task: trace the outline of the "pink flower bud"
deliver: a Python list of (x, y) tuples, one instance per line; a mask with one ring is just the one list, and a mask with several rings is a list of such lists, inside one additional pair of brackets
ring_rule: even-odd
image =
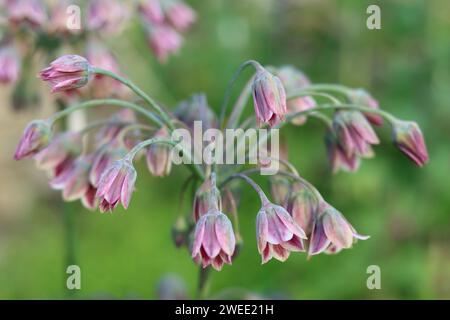
[(313, 223), (316, 217), (319, 204), (319, 200), (310, 190), (299, 183), (296, 183), (292, 185), (287, 206), (287, 210), (291, 215), (296, 223), (305, 231), (306, 235), (310, 235), (312, 231)]
[(33, 27), (40, 26), (47, 20), (44, 4), (39, 0), (15, 0), (11, 1), (7, 1), (8, 17), (10, 22), (14, 25), (24, 23), (31, 25)]
[(289, 256), (291, 251), (296, 252), (304, 251), (303, 239), (307, 238), (303, 229), (298, 226), (286, 210), (282, 207), (269, 203), (265, 203), (257, 215), (257, 236), (258, 250), (262, 257), (262, 262), (263, 264), (267, 262), (273, 257), (280, 261), (285, 261)]
[(39, 120), (34, 120), (26, 127), (19, 143), (17, 147), (14, 155), (14, 159), (17, 160), (32, 156), (40, 151), (48, 145), (51, 139), (52, 134), (51, 127), (47, 121)]
[[(363, 89), (353, 89), (349, 94), (349, 98), (351, 103), (359, 105), (377, 110), (379, 109), (379, 105), (378, 101), (373, 98), (368, 92)], [(377, 126), (381, 126), (383, 123), (383, 119), (380, 115), (368, 112), (365, 112), (364, 115), (370, 123)]]
[(141, 0), (138, 5), (138, 9), (141, 14), (141, 15), (146, 22), (152, 24), (159, 24), (163, 22), (164, 20), (164, 14), (161, 5), (160, 0)]
[(253, 92), (254, 106), (256, 119), (259, 126), (266, 122), (272, 127), (274, 126), (284, 119), (284, 115), (287, 113), (286, 100), (286, 96), (284, 88), (279, 78), (273, 75), (263, 68), (261, 66), (256, 73), (252, 88)]
[(407, 156), (417, 165), (421, 167), (428, 162), (429, 158), (426, 146), (423, 135), (420, 128), (416, 122), (408, 121), (396, 120), (393, 124), (393, 140), (395, 145)]
[(9, 46), (4, 47), (0, 48), (0, 84), (14, 84), (18, 80), (20, 73), (21, 66), (19, 61), (18, 54), (13, 47)]
[(345, 171), (354, 172), (358, 170), (360, 163), (360, 158), (355, 154), (347, 155), (347, 153), (339, 143), (335, 137), (333, 131), (328, 131), (325, 137), (325, 141), (327, 149), (329, 163), (333, 173), (335, 173), (342, 169)]
[(236, 243), (232, 225), (227, 216), (220, 212), (215, 210), (211, 210), (200, 218), (196, 225), (193, 245), (192, 250), (192, 256), (195, 261), (199, 261), (204, 268), (210, 265), (218, 271), (220, 271), (224, 263), (231, 264), (231, 259), (234, 253)]
[(376, 134), (364, 116), (359, 111), (339, 111), (335, 113), (333, 121), (333, 128), (336, 133), (336, 136), (340, 144), (345, 152), (347, 157), (357, 154), (360, 157), (366, 157), (368, 158), (373, 156), (373, 152), (371, 145), (380, 143)]
[(194, 200), (193, 208), (193, 212), (194, 220), (198, 221), (202, 216), (210, 211), (212, 205), (213, 203), (213, 207), (216, 205), (220, 212), (222, 210), (222, 206), (220, 193), (215, 184), (215, 183), (211, 177), (209, 178), (205, 180), (198, 190), (196, 192)]
[(195, 11), (188, 5), (181, 1), (176, 1), (170, 5), (166, 12), (168, 18), (171, 24), (177, 29), (181, 31), (185, 31), (197, 20), (197, 16)]
[(90, 70), (91, 66), (85, 58), (77, 55), (65, 55), (51, 62), (50, 66), (39, 73), (39, 77), (44, 81), (48, 81), (52, 86), (51, 92), (55, 92), (74, 89), (84, 86), (88, 83)]
[(310, 239), (309, 252), (309, 256), (321, 253), (332, 245), (335, 247), (331, 250), (337, 252), (343, 249), (350, 248), (357, 239), (364, 240), (368, 239), (370, 237), (358, 234), (353, 227), (338, 210), (326, 203), (321, 203), (320, 208), (321, 206), (320, 212), (314, 223)]
[(110, 167), (115, 161), (121, 159), (127, 154), (128, 150), (123, 146), (121, 142), (114, 140), (110, 142), (101, 146), (94, 154), (92, 167), (90, 171), (89, 176), (90, 183), (94, 186), (98, 187), (102, 176), (106, 169)]
[(48, 170), (53, 170), (66, 160), (67, 158), (72, 157), (74, 158), (80, 154), (82, 150), (82, 138), (81, 134), (74, 132), (64, 132), (66, 133), (57, 134), (52, 140), (48, 146), (35, 155), (34, 159), (36, 160), (37, 167), (41, 169)]
[(169, 55), (172, 54), (177, 53), (182, 44), (183, 40), (180, 34), (178, 34), (175, 30), (168, 26), (162, 25), (156, 25), (151, 27), (149, 31), (149, 43), (151, 48), (159, 61), (159, 62), (164, 63), (166, 62)]
[[(172, 147), (167, 145), (157, 144), (153, 144), (148, 147), (146, 155), (147, 163), (148, 168), (151, 174), (158, 177), (163, 177), (169, 175), (171, 170), (172, 164)], [(154, 138), (166, 138), (170, 137), (168, 131), (166, 127), (163, 127), (155, 133)]]
[(88, 175), (91, 165), (92, 156), (81, 156), (74, 161), (70, 167), (69, 167), (60, 174), (52, 179), (50, 182), (51, 187), (57, 190), (62, 190), (63, 199), (66, 201), (73, 201), (82, 198), (88, 191), (90, 185), (89, 182)]
[(100, 199), (100, 208), (101, 212), (112, 211), (117, 206), (120, 201), (125, 209), (128, 208), (136, 179), (137, 173), (129, 159), (123, 159), (115, 161), (111, 166), (109, 166), (102, 175), (98, 188), (96, 196)]

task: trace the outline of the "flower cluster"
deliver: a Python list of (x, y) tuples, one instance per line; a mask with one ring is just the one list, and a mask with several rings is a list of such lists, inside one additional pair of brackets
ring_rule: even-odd
[(183, 42), (183, 38), (181, 34), (189, 29), (193, 23), (197, 20), (197, 14), (191, 7), (181, 0), (139, 0), (138, 8), (140, 13), (141, 20), (146, 30), (149, 45), (159, 61), (165, 63), (170, 55), (178, 52)]
[[(205, 95), (197, 94), (179, 104), (174, 113), (169, 113), (152, 98), (129, 80), (123, 78), (112, 70), (106, 70), (90, 63), (83, 57), (72, 55), (58, 58), (39, 74), (41, 79), (50, 83), (54, 92), (72, 90), (83, 86), (99, 77), (113, 79), (127, 86), (142, 100), (140, 104), (117, 99), (90, 100), (58, 112), (46, 120), (35, 120), (27, 126), (14, 156), (16, 160), (31, 157), (35, 158), (38, 167), (50, 172), (52, 189), (62, 190), (64, 201), (80, 200), (89, 209), (99, 208), (103, 212), (112, 212), (120, 202), (125, 209), (129, 207), (137, 175), (133, 162), (140, 153), (145, 155), (149, 171), (156, 178), (170, 174), (174, 151), (185, 153), (172, 134), (177, 127), (190, 131), (195, 120), (202, 120), (207, 128), (223, 128), (227, 125), (239, 128), (255, 125), (281, 128), (288, 123), (303, 124), (309, 116), (314, 116), (324, 121), (329, 157), (333, 171), (340, 169), (355, 171), (361, 158), (373, 157), (372, 146), (380, 142), (372, 126), (385, 124), (380, 115), (393, 127), (393, 143), (419, 167), (427, 163), (428, 155), (421, 130), (415, 122), (400, 120), (380, 108), (370, 95), (358, 89), (312, 83), (299, 71), (292, 67), (265, 68), (255, 61), (245, 62), (239, 70), (252, 65), (256, 71), (249, 90), (243, 90), (240, 95), (253, 96), (254, 115), (240, 123), (239, 118), (244, 105), (236, 103), (229, 120), (218, 116), (209, 108)], [(250, 176), (266, 163), (262, 160), (255, 168), (244, 170), (241, 163), (231, 166), (189, 163), (192, 174), (183, 187), (198, 186), (188, 215), (179, 215), (172, 231), (175, 245), (188, 248), (194, 261), (202, 266), (221, 270), (224, 264), (231, 264), (238, 254), (242, 240), (239, 230), (238, 193), (232, 183), (239, 178), (252, 186), (261, 200), (261, 208), (256, 214), (257, 249), (264, 264), (273, 258), (283, 262), (294, 252), (306, 252), (309, 257), (323, 252), (333, 254), (352, 247), (358, 241), (369, 238), (358, 233), (341, 212), (328, 203), (311, 183), (302, 178), (284, 154), (277, 159), (269, 153), (263, 160), (280, 162), (281, 167), (271, 179), (272, 202), (263, 190)], [(124, 107), (121, 111), (105, 121), (90, 124), (80, 131), (52, 133), (56, 121), (78, 109), (95, 107), (101, 105)], [(93, 129), (98, 131), (91, 143), (85, 141)], [(333, 118), (328, 118), (327, 111), (333, 111)], [(239, 97), (237, 101), (246, 101), (245, 97)], [(251, 146), (245, 149), (249, 154)], [(222, 110), (226, 111), (226, 102)]]
[[(43, 55), (47, 61), (54, 58), (54, 53), (69, 48), (73, 50), (83, 50), (87, 60), (96, 66), (119, 73), (118, 62), (110, 50), (101, 43), (103, 38), (120, 35), (133, 11), (139, 12), (145, 22), (151, 48), (159, 61), (166, 61), (168, 55), (177, 51), (182, 43), (182, 36), (178, 33), (186, 31), (197, 18), (195, 11), (183, 2), (174, 0), (168, 1), (151, 0), (147, 1), (140, 1), (136, 4), (118, 0), (93, 0), (80, 7), (68, 0), (53, 1), (33, 0), (15, 0), (3, 2), (5, 19), (0, 26), (0, 84), (14, 86), (12, 104), (16, 110), (38, 103), (36, 89), (30, 81), (35, 55)], [(86, 98), (110, 96), (125, 98), (127, 91), (115, 81), (98, 75), (94, 79), (96, 84), (88, 90), (72, 90), (61, 96), (62, 101), (71, 102), (76, 98)], [(87, 79), (81, 76), (76, 82), (71, 85), (72, 89), (82, 86)], [(59, 88), (54, 86), (53, 91), (63, 91)], [(56, 74), (48, 74), (49, 77), (61, 76)], [(64, 84), (64, 91), (70, 85)]]

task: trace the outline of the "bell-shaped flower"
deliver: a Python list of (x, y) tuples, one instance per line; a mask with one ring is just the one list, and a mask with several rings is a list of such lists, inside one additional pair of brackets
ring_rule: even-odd
[(417, 165), (421, 167), (428, 162), (429, 158), (426, 146), (423, 135), (420, 128), (416, 122), (408, 121), (396, 120), (393, 124), (393, 140), (395, 145), (408, 157)]
[[(371, 96), (368, 92), (363, 89), (355, 89), (350, 91), (348, 95), (351, 103), (365, 107), (371, 108), (375, 110), (379, 110), (379, 105), (378, 101)], [(377, 126), (381, 126), (383, 123), (383, 119), (380, 115), (373, 113), (368, 112), (364, 112), (364, 115), (370, 123)]]
[(26, 127), (20, 140), (15, 152), (14, 157), (15, 160), (18, 160), (35, 155), (37, 153), (46, 147), (49, 143), (51, 139), (52, 134), (51, 125), (47, 121), (41, 120), (34, 120)]
[[(172, 165), (172, 147), (167, 145), (159, 144), (153, 144), (148, 147), (146, 155), (147, 163), (148, 168), (151, 174), (158, 177), (162, 177), (166, 176), (170, 173)], [(154, 138), (169, 138), (170, 136), (168, 131), (166, 127), (163, 127), (155, 133)]]
[(359, 167), (360, 163), (360, 159), (358, 155), (354, 154), (347, 155), (347, 153), (340, 144), (331, 130), (326, 133), (325, 140), (326, 148), (329, 162), (332, 172), (335, 173), (341, 170), (351, 172), (357, 171)]

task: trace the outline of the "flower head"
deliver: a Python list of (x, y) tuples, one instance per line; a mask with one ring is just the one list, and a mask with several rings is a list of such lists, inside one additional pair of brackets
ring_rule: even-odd
[(101, 178), (96, 195), (100, 201), (100, 209), (102, 212), (111, 211), (117, 206), (120, 201), (125, 209), (128, 207), (134, 187), (137, 174), (132, 164), (130, 159), (122, 159), (116, 161), (106, 169)]
[(44, 81), (48, 81), (52, 86), (52, 92), (56, 92), (61, 91), (75, 89), (86, 85), (89, 79), (90, 65), (86, 59), (77, 55), (65, 55), (51, 62), (50, 66), (39, 73), (39, 77)]
[(0, 48), (0, 83), (5, 84), (10, 84), (14, 83), (18, 80), (20, 72), (21, 67), (17, 52), (15, 52), (14, 48), (9, 46), (4, 47)]
[(35, 155), (37, 153), (48, 145), (51, 139), (52, 134), (51, 127), (47, 121), (41, 120), (34, 120), (26, 127), (19, 143), (17, 147), (14, 155), (14, 159), (18, 160)]
[(333, 121), (333, 128), (336, 133), (336, 136), (347, 157), (351, 157), (352, 155), (356, 155), (360, 157), (372, 157), (373, 153), (371, 145), (379, 143), (379, 140), (375, 132), (366, 119), (360, 112), (354, 111), (339, 111), (335, 113)]
[[(172, 165), (172, 150), (171, 146), (159, 144), (153, 144), (148, 147), (146, 156), (148, 168), (152, 175), (160, 177), (166, 176), (170, 173)], [(157, 131), (154, 136), (156, 138), (169, 138), (169, 133), (166, 127), (163, 127)]]
[(196, 262), (200, 262), (204, 268), (210, 265), (218, 271), (220, 271), (224, 263), (231, 264), (231, 259), (235, 250), (236, 241), (231, 222), (226, 215), (217, 210), (213, 209), (199, 219), (196, 225), (194, 237), (194, 242), (192, 248), (192, 256)]
[(337, 252), (343, 249), (350, 248), (357, 239), (364, 240), (368, 239), (370, 237), (358, 234), (351, 224), (350, 224), (340, 212), (325, 202), (321, 202), (319, 212), (315, 219), (311, 234), (308, 253), (310, 256), (318, 254), (324, 251), (332, 245), (333, 246), (331, 251)]
[(157, 58), (161, 63), (165, 63), (169, 55), (172, 54), (177, 53), (182, 44), (183, 40), (182, 36), (172, 28), (170, 26), (162, 25), (156, 25), (149, 28), (149, 42), (150, 46)]
[(342, 170), (352, 172), (356, 171), (359, 167), (360, 163), (360, 158), (355, 154), (346, 155), (347, 153), (336, 138), (334, 132), (328, 130), (325, 136), (325, 141), (328, 157), (329, 162), (332, 172), (335, 173), (342, 169)]
[(284, 115), (287, 113), (286, 100), (286, 95), (285, 90), (279, 78), (275, 76), (262, 67), (259, 67), (254, 79), (252, 88), (253, 92), (254, 106), (256, 119), (259, 125), (267, 122), (270, 126), (274, 126), (284, 119)]
[(393, 139), (394, 143), (397, 147), (417, 165), (421, 167), (428, 162), (429, 158), (426, 146), (423, 135), (420, 128), (416, 122), (408, 121), (396, 120), (393, 124)]
[(166, 12), (168, 19), (173, 26), (178, 30), (183, 31), (187, 29), (197, 20), (197, 16), (195, 11), (188, 5), (181, 1), (176, 1), (169, 6)]
[[(377, 110), (379, 109), (379, 105), (378, 101), (373, 98), (368, 92), (363, 89), (355, 89), (349, 92), (349, 97), (350, 101), (355, 104), (360, 105)], [(370, 123), (377, 126), (381, 126), (383, 123), (383, 119), (380, 115), (368, 112), (364, 112), (364, 115)]]
[(304, 251), (304, 246), (302, 240), (307, 238), (304, 231), (298, 226), (288, 212), (283, 207), (269, 203), (264, 203), (257, 216), (257, 227), (256, 232), (257, 236), (258, 250), (262, 257), (262, 263), (266, 263), (273, 257), (280, 261), (285, 261), (289, 256), (291, 251), (297, 252)]
[(309, 236), (312, 230), (313, 222), (317, 213), (319, 202), (319, 200), (310, 189), (306, 187), (299, 183), (294, 183), (291, 187), (289, 198), (286, 208), (291, 215), (294, 221), (304, 230), (306, 235)]

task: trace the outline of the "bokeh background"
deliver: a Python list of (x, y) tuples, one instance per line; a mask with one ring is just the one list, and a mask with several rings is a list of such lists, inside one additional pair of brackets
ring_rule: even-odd
[[(378, 132), (384, 143), (374, 149), (378, 157), (364, 162), (356, 174), (340, 173), (333, 176), (328, 168), (323, 141), (323, 125), (312, 118), (304, 127), (289, 127), (284, 133), (291, 159), (302, 175), (318, 187), (327, 199), (343, 212), (360, 233), (372, 235), (370, 240), (358, 243), (354, 248), (333, 256), (319, 255), (307, 261), (305, 254), (294, 254), (284, 263), (273, 261), (261, 267), (255, 239), (255, 217), (260, 203), (251, 189), (243, 187), (239, 210), (244, 241), (242, 252), (232, 265), (212, 274), (211, 297), (224, 291), (252, 293), (263, 296), (303, 299), (413, 299), (450, 298), (450, 183), (448, 178), (450, 163), (450, 18), (450, 2), (446, 0), (339, 1), (311, 0), (225, 0), (195, 1), (188, 1), (198, 12), (199, 20), (187, 36), (181, 52), (161, 66), (149, 51), (136, 18), (132, 17), (122, 35), (106, 42), (117, 56), (124, 73), (159, 100), (171, 107), (194, 92), (205, 92), (212, 107), (218, 111), (228, 81), (240, 63), (251, 58), (270, 65), (292, 64), (304, 71), (316, 83), (339, 83), (354, 87), (364, 87), (378, 99), (382, 107), (402, 118), (416, 120), (425, 134), (431, 161), (424, 169), (418, 169), (391, 145), (389, 128), (381, 128)], [(176, 217), (180, 187), (187, 174), (183, 168), (176, 168), (168, 179), (151, 178), (142, 162), (138, 167), (139, 173), (136, 192), (129, 210), (118, 209), (112, 215), (85, 211), (78, 202), (62, 207), (59, 193), (48, 188), (45, 174), (36, 170), (32, 161), (13, 162), (12, 154), (25, 124), (30, 120), (50, 113), (52, 109), (45, 85), (38, 84), (43, 98), (41, 107), (14, 113), (8, 104), (9, 88), (1, 87), (0, 136), (2, 149), (0, 179), (0, 299), (69, 298), (158, 298), (157, 287), (163, 277), (171, 273), (184, 282), (189, 297), (194, 297), (197, 285), (198, 269), (185, 250), (179, 250), (172, 244), (170, 231)], [(75, 292), (65, 289), (67, 260), (72, 258), (82, 270), (82, 289)], [(378, 4), (381, 8), (382, 30), (368, 30), (366, 26), (368, 4)], [(370, 290), (366, 287), (367, 269), (371, 264), (381, 267), (381, 290)], [(67, 233), (67, 211), (73, 220), (73, 230)], [(237, 84), (242, 86), (250, 75), (248, 71)], [(67, 257), (68, 246), (73, 248), (74, 257)]]

